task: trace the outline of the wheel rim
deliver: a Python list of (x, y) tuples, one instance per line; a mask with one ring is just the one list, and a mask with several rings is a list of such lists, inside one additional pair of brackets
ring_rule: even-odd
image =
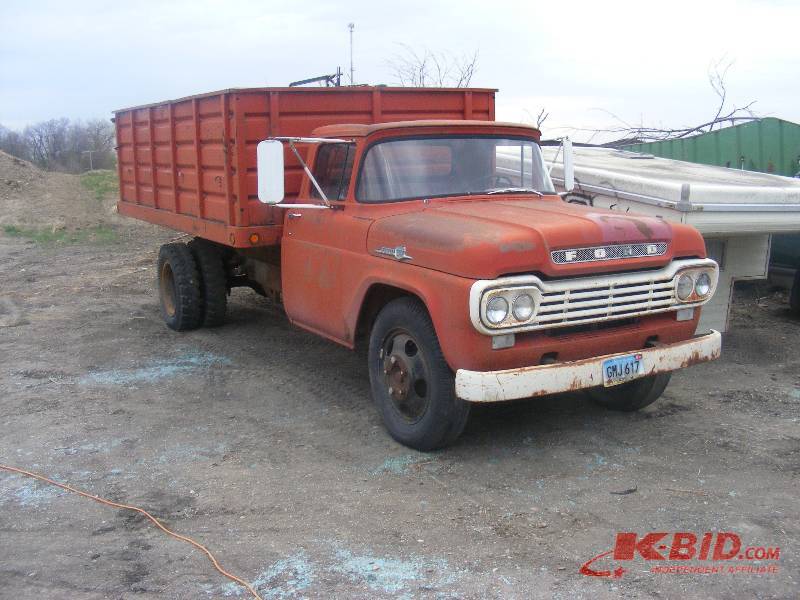
[(379, 352), (379, 362), (382, 374), (382, 383), (394, 409), (408, 423), (416, 423), (423, 417), (429, 407), (430, 379), (430, 370), (418, 343), (407, 331), (395, 330), (386, 336)]
[(169, 262), (164, 262), (160, 273), (159, 282), (160, 294), (163, 306), (165, 311), (169, 317), (175, 316), (176, 299), (174, 275)]

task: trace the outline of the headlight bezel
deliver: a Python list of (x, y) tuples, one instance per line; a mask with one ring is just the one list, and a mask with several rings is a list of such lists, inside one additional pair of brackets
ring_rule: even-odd
[[(674, 281), (674, 291), (676, 301), (681, 305), (695, 305), (707, 302), (713, 295), (716, 289), (718, 278), (718, 266), (710, 267), (698, 267), (682, 269), (675, 274)], [(684, 298), (678, 292), (680, 281), (686, 277), (690, 278), (691, 284), (691, 290), (689, 295)], [(705, 294), (698, 293), (698, 283), (702, 275), (708, 277), (708, 288)]]
[[(480, 304), (480, 317), (485, 326), (495, 331), (501, 332), (506, 329), (516, 327), (523, 327), (531, 323), (536, 317), (541, 295), (541, 292), (536, 286), (517, 286), (501, 287), (488, 290), (483, 294)], [(488, 304), (497, 298), (501, 298), (505, 301), (508, 308), (504, 319), (496, 323), (488, 318)], [(520, 320), (515, 313), (514, 306), (517, 299), (526, 295), (531, 298), (533, 305), (530, 316), (526, 319)]]

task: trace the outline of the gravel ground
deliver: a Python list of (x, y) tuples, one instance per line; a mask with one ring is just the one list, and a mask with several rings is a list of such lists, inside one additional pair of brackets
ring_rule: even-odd
[[(755, 286), (739, 290), (732, 331), (725, 336), (722, 360), (677, 373), (662, 400), (636, 414), (617, 414), (599, 409), (580, 394), (478, 408), (456, 446), (430, 455), (412, 451), (390, 440), (370, 402), (363, 357), (289, 326), (278, 307), (246, 290), (234, 290), (227, 326), (178, 335), (160, 321), (153, 286), (156, 251), (172, 234), (149, 227), (115, 224), (115, 242), (39, 243), (0, 234), (0, 462), (40, 472), (111, 499), (145, 507), (173, 528), (210, 546), (226, 568), (253, 583), (265, 598), (673, 598), (799, 598), (800, 505), (797, 492), (800, 473), (800, 320), (790, 316), (778, 298)], [(156, 530), (138, 515), (100, 505), (22, 477), (0, 472), (0, 598), (246, 598), (245, 592), (216, 573), (202, 554)], [(693, 565), (723, 565), (719, 574), (651, 573), (655, 561), (598, 559), (591, 569), (626, 568), (621, 578), (589, 577), (578, 573), (582, 563), (612, 548), (617, 532), (682, 532), (737, 532), (745, 545), (780, 547), (780, 560), (759, 563), (777, 567), (777, 574), (727, 573), (728, 567), (755, 563), (692, 561)]]

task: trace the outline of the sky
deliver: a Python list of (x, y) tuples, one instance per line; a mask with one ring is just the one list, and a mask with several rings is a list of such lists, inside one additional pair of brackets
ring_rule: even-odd
[(715, 63), (731, 64), (726, 80), (730, 105), (743, 105), (753, 101), (755, 113), (800, 122), (800, 55), (796, 42), (800, 5), (796, 0), (759, 1), (673, 0), (669, 2), (581, 1), (440, 1), (274, 1), (224, 0), (99, 2), (94, 1), (0, 0), (0, 124), (16, 130), (36, 121), (65, 116), (74, 119), (111, 117), (114, 109), (233, 87), (283, 86), (292, 81), (349, 68), (349, 22), (354, 22), (355, 83), (397, 84), (390, 63), (407, 47), (456, 56), (479, 54), (472, 86), (499, 88), (496, 104), (497, 119), (531, 123), (542, 108), (550, 114), (543, 126), (544, 137), (568, 135), (579, 141), (601, 141), (604, 136), (585, 131), (627, 124), (675, 127), (698, 124), (712, 117), (718, 102), (708, 80), (708, 71)]

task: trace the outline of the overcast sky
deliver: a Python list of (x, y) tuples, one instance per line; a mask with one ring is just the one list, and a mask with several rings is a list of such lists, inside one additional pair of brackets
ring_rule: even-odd
[(546, 137), (563, 135), (565, 127), (598, 128), (615, 124), (610, 112), (627, 122), (671, 126), (699, 123), (711, 116), (717, 101), (706, 77), (710, 66), (721, 59), (734, 62), (727, 77), (730, 102), (741, 105), (754, 100), (757, 113), (800, 122), (800, 54), (797, 43), (800, 3), (795, 0), (750, 2), (693, 0), (661, 2), (567, 1), (538, 2), (406, 0), (400, 3), (376, 0), (359, 2), (210, 0), (144, 2), (0, 0), (0, 124), (14, 128), (60, 115), (72, 118), (110, 117), (112, 109), (231, 87), (281, 86), (298, 79), (349, 68), (348, 22), (354, 22), (356, 83), (395, 83), (388, 61), (402, 51), (401, 44), (459, 55), (479, 51), (478, 70), (471, 85), (498, 88), (497, 119), (530, 122), (542, 107), (551, 113), (543, 129)]

